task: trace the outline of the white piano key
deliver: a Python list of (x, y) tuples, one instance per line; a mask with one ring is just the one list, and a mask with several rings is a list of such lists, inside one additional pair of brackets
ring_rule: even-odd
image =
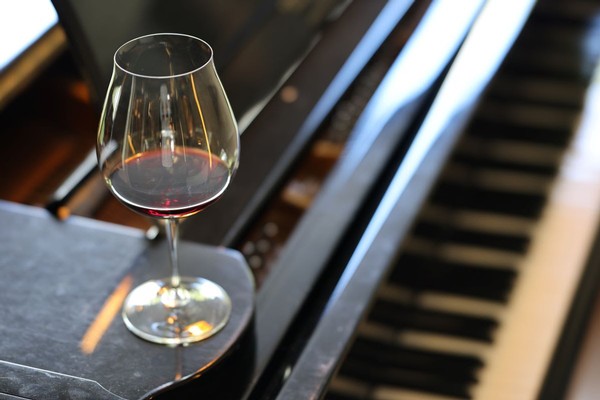
[(414, 291), (388, 283), (386, 283), (378, 290), (377, 297), (389, 301), (405, 304), (409, 303), (423, 309), (453, 313), (476, 317), (501, 318), (506, 309), (505, 305), (495, 302), (476, 299), (464, 296), (440, 293), (429, 291), (415, 293)]
[(414, 349), (432, 351), (444, 354), (475, 357), (485, 360), (491, 346), (490, 344), (478, 341), (420, 331), (408, 330), (402, 330), (400, 331), (369, 321), (360, 325), (358, 329), (358, 334), (371, 339), (400, 344)]
[(485, 189), (491, 189), (515, 193), (540, 194), (545, 194), (550, 189), (553, 179), (539, 174), (528, 173), (521, 171), (511, 171), (495, 169), (470, 167), (463, 164), (454, 162), (449, 164), (442, 174), (443, 181), (456, 182), (467, 181), (477, 187)]
[(369, 398), (371, 400), (467, 400), (466, 398), (450, 396), (439, 395), (416, 390), (406, 389), (382, 385), (374, 387)]
[(528, 236), (532, 234), (535, 227), (535, 220), (523, 217), (504, 215), (479, 211), (464, 209), (456, 209), (431, 204), (424, 207), (419, 217), (427, 221), (441, 221), (455, 227), (476, 231), (493, 233), (523, 235)]
[(510, 268), (517, 269), (523, 258), (522, 254), (507, 251), (460, 244), (447, 241), (440, 243), (435, 241), (431, 241), (424, 238), (411, 236), (405, 241), (403, 250), (414, 254), (430, 255), (434, 254), (442, 260), (465, 264), (471, 266), (485, 268)]
[(329, 386), (331, 392), (367, 400), (458, 400), (465, 400), (459, 397), (437, 395), (419, 390), (405, 389), (398, 387), (394, 387), (387, 385), (371, 385), (354, 379), (339, 375), (332, 380)]
[(339, 375), (334, 377), (329, 386), (329, 391), (345, 395), (352, 396), (363, 399), (369, 399), (372, 387), (371, 385), (360, 381)]
[(367, 400), (466, 400), (458, 397), (446, 396), (429, 393), (422, 391), (382, 385), (372, 385), (350, 378), (343, 376), (337, 376), (332, 381), (329, 387), (331, 392), (337, 393), (343, 395), (352, 396)]
[(455, 262), (476, 266), (488, 268), (503, 268), (508, 267), (517, 268), (521, 262), (523, 258), (522, 254), (474, 246), (449, 243), (440, 246), (438, 252), (442, 259)]
[(478, 341), (445, 335), (419, 331), (412, 331), (406, 330), (396, 334), (395, 341), (409, 347), (437, 352), (446, 354), (465, 355), (479, 358), (485, 362), (488, 353), (492, 345)]

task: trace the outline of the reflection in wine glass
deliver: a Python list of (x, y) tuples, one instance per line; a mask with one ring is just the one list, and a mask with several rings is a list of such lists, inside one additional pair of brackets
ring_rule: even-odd
[(172, 272), (169, 278), (149, 281), (137, 287), (129, 294), (123, 309), (124, 322), (131, 331), (149, 341), (166, 344), (190, 343), (211, 336), (225, 325), (231, 311), (231, 302), (226, 292), (217, 284), (202, 278), (180, 276), (177, 257), (178, 221), (200, 212), (219, 198), (227, 188), (238, 166), (239, 154), (239, 136), (234, 116), (214, 66), (212, 48), (201, 39), (182, 34), (153, 34), (128, 41), (115, 52), (113, 74), (106, 97), (98, 133), (97, 151), (99, 166), (105, 181), (113, 195), (129, 208), (144, 215), (165, 221)]

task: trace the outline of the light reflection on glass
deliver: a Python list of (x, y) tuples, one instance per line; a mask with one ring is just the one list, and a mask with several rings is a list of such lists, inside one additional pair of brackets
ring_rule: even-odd
[(211, 324), (206, 321), (198, 321), (197, 323), (189, 325), (185, 327), (185, 330), (189, 332), (193, 335), (200, 335), (211, 330), (213, 327)]

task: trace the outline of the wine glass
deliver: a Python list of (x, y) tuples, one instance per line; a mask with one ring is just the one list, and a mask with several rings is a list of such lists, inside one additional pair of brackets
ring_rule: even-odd
[(188, 35), (171, 33), (159, 33), (140, 37), (123, 44), (114, 54), (114, 67), (99, 126), (97, 152), (100, 170), (109, 189), (120, 202), (138, 213), (164, 221), (171, 265), (171, 277), (148, 281), (135, 288), (128, 296), (123, 306), (123, 318), (127, 327), (135, 334), (152, 342), (174, 345), (195, 342), (211, 336), (225, 325), (231, 312), (231, 300), (218, 284), (202, 278), (180, 276), (177, 257), (178, 226), (180, 221), (201, 211), (214, 202), (225, 192), (237, 168), (239, 157), (239, 135), (233, 113), (214, 66), (212, 49), (205, 41)]

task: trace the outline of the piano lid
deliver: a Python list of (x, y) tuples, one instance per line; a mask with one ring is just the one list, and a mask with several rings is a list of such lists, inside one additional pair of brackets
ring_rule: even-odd
[(101, 2), (86, 2), (66, 0), (52, 0), (75, 53), (89, 80), (98, 106), (100, 106), (112, 73), (114, 51), (123, 43), (135, 37), (155, 32), (177, 32), (190, 34), (202, 38), (214, 48), (215, 62), (235, 113), (239, 120), (262, 103), (274, 92), (283, 80), (317, 40), (329, 21), (336, 18), (350, 2), (349, 0), (293, 1), (253, 0), (198, 1), (172, 0), (167, 2), (159, 0), (109, 0)]

